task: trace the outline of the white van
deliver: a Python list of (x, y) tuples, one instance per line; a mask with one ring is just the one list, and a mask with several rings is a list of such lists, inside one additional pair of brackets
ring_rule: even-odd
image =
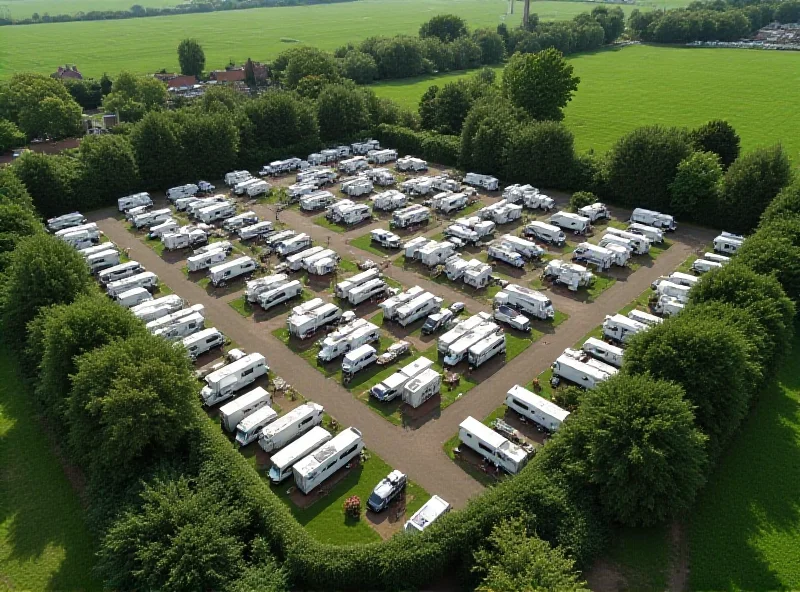
[(269, 478), (273, 484), (278, 484), (294, 474), (292, 470), (293, 465), (330, 440), (333, 436), (321, 426), (315, 426), (311, 430), (276, 454), (270, 458), (272, 465), (269, 471)]
[(223, 334), (217, 329), (212, 327), (203, 330), (182, 339), (181, 344), (185, 348), (190, 359), (195, 360), (200, 356), (215, 348), (223, 346), (225, 341)]
[(342, 371), (346, 380), (350, 378), (359, 371), (365, 368), (371, 364), (377, 362), (377, 352), (371, 345), (365, 344), (350, 352), (345, 356), (342, 362)]
[(236, 427), (236, 432), (235, 441), (241, 447), (245, 446), (258, 439), (260, 434), (264, 428), (278, 418), (278, 413), (269, 406), (265, 406), (246, 416)]
[(118, 295), (131, 289), (139, 287), (153, 289), (158, 285), (158, 277), (153, 272), (142, 272), (120, 280), (111, 282), (106, 285), (107, 294), (115, 299)]

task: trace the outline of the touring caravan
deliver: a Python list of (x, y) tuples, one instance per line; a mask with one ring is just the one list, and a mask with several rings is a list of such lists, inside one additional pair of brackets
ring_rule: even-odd
[(466, 184), (477, 187), (482, 188), (488, 191), (496, 191), (499, 187), (499, 182), (497, 178), (491, 176), (474, 173), (467, 173), (462, 181)]
[(422, 532), (443, 515), (450, 511), (451, 507), (449, 503), (435, 494), (416, 512), (412, 516), (404, 525), (404, 532), (409, 533), (417, 533)]
[(158, 284), (158, 277), (153, 272), (142, 272), (135, 275), (111, 282), (105, 286), (109, 296), (116, 298), (120, 294), (134, 288), (141, 288), (154, 289)]
[(489, 360), (499, 354), (505, 354), (506, 346), (505, 334), (501, 333), (495, 333), (484, 338), (469, 348), (468, 353), (468, 361), (471, 368), (476, 368)]
[(189, 272), (195, 272), (219, 265), (227, 258), (227, 253), (223, 250), (215, 250), (197, 255), (193, 255), (187, 258), (187, 267)]
[(723, 232), (714, 239), (713, 243), (715, 252), (727, 255), (735, 254), (741, 247), (744, 241), (744, 236), (732, 234), (731, 233)]
[(123, 292), (117, 295), (116, 298), (117, 303), (126, 308), (131, 308), (142, 303), (149, 302), (153, 300), (152, 296), (146, 288), (142, 287), (136, 287)]
[(269, 369), (264, 356), (258, 353), (254, 353), (245, 356), (236, 361), (229, 364), (205, 377), (206, 386), (203, 387), (200, 394), (205, 405), (212, 406), (232, 397), (234, 393), (268, 373)]
[(619, 314), (606, 316), (603, 326), (603, 336), (617, 343), (626, 343), (634, 335), (640, 332), (647, 330), (648, 326)]
[(648, 253), (650, 249), (650, 240), (643, 235), (620, 230), (616, 228), (610, 227), (606, 229), (606, 235), (611, 234), (630, 240), (633, 246), (635, 254), (640, 255)]
[(299, 406), (278, 419), (263, 429), (259, 437), (259, 445), (265, 452), (269, 453), (282, 448), (294, 440), (322, 423), (323, 417), (323, 406), (310, 402)]
[(86, 257), (86, 262), (91, 272), (96, 273), (120, 264), (120, 253), (115, 249), (108, 249), (104, 251), (97, 252)]
[(618, 368), (622, 367), (624, 356), (624, 349), (610, 344), (597, 338), (589, 337), (581, 347), (583, 351), (593, 357)]
[(587, 218), (593, 223), (599, 220), (606, 219), (610, 219), (611, 215), (607, 207), (602, 202), (595, 202), (595, 203), (582, 207), (578, 210), (578, 214)]
[(174, 203), (177, 199), (195, 196), (199, 191), (199, 187), (195, 184), (187, 184), (168, 189), (166, 193), (168, 200)]
[(610, 375), (592, 366), (563, 353), (551, 366), (554, 379), (558, 380), (563, 379), (582, 387), (590, 390), (595, 388), (601, 383), (609, 379)]
[(121, 212), (126, 212), (135, 207), (142, 207), (140, 206), (150, 207), (154, 204), (149, 194), (145, 192), (141, 192), (123, 197), (118, 199), (118, 210)]
[(144, 271), (144, 269), (138, 261), (129, 261), (111, 267), (101, 271), (98, 275), (98, 280), (103, 284), (107, 284), (130, 277)]
[(524, 235), (536, 238), (546, 243), (554, 244), (555, 246), (560, 247), (566, 243), (566, 237), (564, 232), (557, 226), (538, 221), (534, 221), (527, 224), (524, 229)]
[(495, 307), (505, 305), (510, 306), (526, 315), (535, 317), (541, 320), (553, 319), (556, 313), (551, 300), (542, 293), (527, 287), (514, 284), (509, 284), (501, 291), (496, 294), (493, 302)]
[(261, 408), (248, 415), (237, 424), (235, 440), (240, 447), (246, 446), (258, 439), (264, 428), (278, 418), (278, 413), (269, 406), (262, 406)]
[(136, 306), (131, 308), (131, 312), (138, 318), (145, 323), (158, 319), (178, 311), (182, 309), (184, 303), (180, 296), (174, 294), (170, 294)]
[(254, 224), (240, 228), (237, 232), (239, 238), (243, 241), (255, 239), (268, 234), (274, 231), (274, 226), (272, 222), (268, 221), (261, 221)]
[(639, 223), (633, 223), (628, 226), (627, 230), (635, 234), (640, 234), (648, 238), (653, 243), (662, 243), (664, 239), (663, 231), (657, 228)]
[(204, 315), (198, 312), (194, 312), (178, 319), (176, 321), (152, 331), (153, 335), (164, 338), (169, 341), (177, 341), (196, 333), (204, 329)]
[(181, 342), (189, 357), (193, 360), (217, 347), (222, 348), (225, 342), (223, 334), (217, 329), (212, 327), (205, 329), (183, 338)]
[(673, 231), (677, 229), (677, 224), (672, 216), (655, 211), (649, 210), (642, 208), (635, 208), (631, 215), (630, 222), (642, 224), (669, 231)]
[(432, 368), (427, 368), (409, 380), (403, 387), (402, 401), (413, 408), (417, 408), (440, 392), (442, 379), (441, 374)]
[(230, 432), (235, 431), (236, 427), (245, 417), (263, 407), (267, 407), (271, 406), (272, 400), (271, 394), (262, 387), (256, 387), (256, 388), (226, 404), (220, 407), (219, 411), (222, 425), (224, 429)]
[(433, 366), (433, 361), (424, 357), (419, 357), (382, 381), (370, 389), (370, 394), (380, 401), (384, 402), (388, 402), (402, 395), (405, 384), (411, 379)]
[(282, 450), (271, 457), (271, 466), (268, 473), (270, 479), (273, 484), (280, 483), (293, 474), (292, 467), (298, 462), (307, 456), (327, 442), (331, 440), (332, 436), (329, 432), (322, 427), (317, 425), (301, 437), (287, 446)]
[(210, 268), (208, 274), (212, 283), (215, 287), (224, 286), (226, 282), (242, 276), (248, 276), (255, 272), (258, 267), (257, 263), (252, 258), (244, 256), (221, 264)]
[(247, 211), (227, 219), (223, 223), (223, 227), (226, 231), (233, 232), (245, 227), (251, 226), (257, 223), (259, 220), (258, 216), (252, 211)]
[(554, 214), (548, 219), (548, 223), (559, 227), (563, 229), (572, 231), (576, 234), (586, 234), (591, 228), (591, 223), (590, 218), (569, 212), (559, 211)]
[(350, 426), (344, 430), (309, 455), (295, 464), (293, 470), (296, 485), (304, 494), (308, 494), (314, 489), (359, 455), (364, 447), (361, 432)]
[(353, 276), (348, 279), (336, 284), (335, 289), (335, 296), (342, 299), (346, 298), (351, 290), (374, 279), (382, 277), (380, 272), (377, 268), (373, 268)]
[(351, 378), (358, 372), (369, 366), (377, 361), (377, 352), (375, 348), (368, 344), (364, 344), (352, 350), (345, 355), (341, 365), (343, 377), (346, 381)]
[(379, 327), (362, 319), (357, 319), (351, 323), (328, 335), (322, 342), (317, 358), (319, 362), (327, 363), (348, 352), (354, 351), (363, 345), (379, 341), (380, 335)]
[(475, 452), (494, 466), (498, 467), (510, 474), (517, 474), (527, 463), (529, 456), (528, 451), (518, 445), (513, 443), (503, 436), (469, 415), (459, 426), (459, 438), (460, 442)]
[(258, 303), (265, 311), (279, 304), (300, 296), (302, 292), (302, 283), (298, 280), (293, 280), (261, 293), (258, 297)]
[(507, 393), (505, 402), (508, 407), (527, 419), (542, 427), (550, 432), (554, 432), (558, 430), (569, 415), (569, 412), (563, 409), (554, 403), (518, 385), (514, 385)]

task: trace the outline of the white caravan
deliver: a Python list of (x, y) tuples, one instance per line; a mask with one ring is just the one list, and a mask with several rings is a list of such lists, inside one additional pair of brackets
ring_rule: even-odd
[(444, 364), (448, 366), (453, 366), (459, 363), (467, 356), (471, 347), (486, 338), (496, 333), (501, 333), (502, 329), (494, 322), (488, 322), (479, 325), (475, 328), (462, 335), (459, 339), (450, 345), (443, 359)]
[(89, 268), (92, 273), (97, 273), (101, 271), (120, 264), (120, 255), (118, 251), (114, 249), (106, 249), (106, 250), (92, 254), (86, 257), (86, 262)]
[(706, 260), (712, 262), (720, 263), (721, 265), (725, 265), (731, 261), (731, 257), (722, 255), (715, 253), (710, 252), (706, 252), (702, 257)]
[(421, 319), (438, 310), (442, 303), (442, 299), (429, 292), (425, 292), (398, 308), (394, 319), (392, 319), (402, 326), (405, 327)]
[(181, 344), (186, 351), (191, 360), (195, 360), (200, 356), (216, 348), (224, 347), (225, 339), (222, 333), (217, 329), (212, 327), (197, 332), (182, 339)]
[(638, 223), (669, 231), (673, 231), (677, 229), (677, 224), (672, 216), (655, 211), (639, 208), (635, 208), (632, 213), (630, 220), (631, 223)]
[(346, 298), (350, 291), (357, 287), (374, 279), (382, 277), (382, 275), (378, 269), (373, 268), (355, 275), (344, 281), (337, 283), (335, 287), (335, 296), (339, 298)]
[(598, 245), (612, 252), (613, 257), (612, 262), (615, 265), (622, 267), (626, 266), (631, 256), (631, 249), (627, 246), (611, 242), (604, 244)]
[(635, 234), (640, 234), (648, 238), (653, 243), (661, 243), (664, 239), (663, 231), (657, 228), (639, 223), (633, 223), (628, 226), (627, 230)]
[(606, 316), (603, 325), (603, 336), (617, 343), (627, 343), (633, 335), (648, 329), (647, 325), (619, 314)]
[(631, 255), (637, 250), (634, 241), (614, 234), (607, 233), (603, 235), (597, 245), (609, 249), (613, 246), (621, 247), (627, 250)]
[(418, 236), (405, 242), (402, 246), (406, 260), (416, 258), (416, 253), (422, 248), (436, 241), (434, 241), (423, 236)]
[(587, 218), (593, 223), (602, 219), (610, 219), (611, 215), (607, 207), (602, 202), (596, 202), (578, 209), (578, 214)]
[(571, 291), (576, 291), (581, 287), (585, 287), (591, 285), (594, 280), (594, 275), (583, 266), (556, 259), (548, 263), (543, 273), (544, 277), (550, 279), (557, 284), (563, 284)]
[(264, 238), (264, 244), (270, 248), (274, 248), (279, 243), (292, 237), (297, 235), (298, 233), (292, 230), (282, 230), (269, 235)]
[(379, 341), (380, 337), (380, 329), (375, 325), (362, 319), (356, 319), (355, 321), (328, 335), (322, 342), (320, 350), (317, 357), (320, 362), (327, 363), (348, 352), (355, 350), (363, 345)]
[(368, 205), (364, 204), (355, 204), (343, 209), (341, 212), (341, 217), (339, 221), (341, 223), (348, 226), (358, 224), (364, 221), (371, 220), (372, 215)]
[(459, 193), (443, 192), (434, 196), (431, 200), (431, 206), (436, 212), (447, 215), (451, 213), (462, 209), (466, 206), (469, 199), (468, 195), (464, 193)]
[(380, 149), (380, 144), (378, 140), (368, 139), (361, 142), (355, 142), (351, 144), (351, 149), (353, 154), (358, 155), (365, 155), (372, 151)]
[(140, 206), (150, 207), (154, 204), (148, 192), (141, 192), (140, 193), (132, 194), (118, 199), (118, 210), (121, 212), (126, 212), (135, 207), (142, 207)]
[(152, 296), (146, 288), (140, 287), (136, 287), (121, 293), (116, 296), (117, 303), (126, 308), (132, 308), (132, 307), (143, 303), (150, 302), (153, 300)]
[(567, 348), (563, 351), (563, 355), (568, 356), (600, 371), (610, 376), (616, 375), (619, 371), (618, 368), (594, 357), (582, 350), (576, 350), (571, 348)]
[(193, 251), (193, 254), (197, 255), (209, 252), (218, 250), (222, 250), (229, 254), (232, 249), (232, 244), (228, 241), (219, 241), (213, 243), (207, 244), (198, 248)]
[(311, 247), (302, 251), (289, 256), (286, 260), (286, 263), (290, 271), (298, 271), (303, 268), (305, 259), (313, 256), (324, 251), (324, 247), (317, 246), (315, 247)]
[(518, 385), (514, 385), (507, 393), (505, 402), (508, 407), (527, 419), (550, 432), (554, 432), (558, 430), (569, 415), (569, 412), (550, 401)]
[(494, 466), (498, 467), (510, 474), (517, 474), (527, 463), (530, 454), (522, 447), (513, 443), (503, 436), (469, 415), (459, 426), (459, 438), (460, 442), (475, 452)]
[(403, 172), (419, 172), (428, 170), (428, 165), (426, 161), (412, 156), (406, 156), (398, 159), (395, 165), (397, 170)]
[(467, 244), (476, 244), (479, 242), (480, 238), (476, 232), (470, 228), (459, 224), (453, 224), (444, 229), (444, 236), (448, 238), (455, 238), (462, 241)]
[(404, 532), (409, 533), (417, 533), (422, 532), (427, 528), (435, 521), (450, 510), (450, 504), (440, 497), (435, 494), (416, 512), (412, 516), (404, 525)]
[(445, 356), (449, 351), (450, 346), (467, 333), (485, 322), (491, 322), (492, 317), (489, 313), (481, 312), (459, 322), (451, 329), (440, 337), (437, 344), (437, 351)]
[(389, 162), (396, 161), (398, 157), (396, 150), (390, 149), (382, 149), (378, 150), (372, 150), (367, 153), (367, 157), (370, 163), (377, 164), (385, 164)]
[(257, 183), (261, 182), (261, 180), (255, 177), (251, 177), (247, 179), (235, 184), (233, 188), (233, 193), (238, 196), (244, 195), (247, 191), (248, 187)]
[(225, 184), (229, 186), (233, 186), (237, 183), (252, 176), (249, 171), (243, 170), (239, 170), (237, 171), (233, 171), (225, 174), (224, 179)]
[(78, 211), (48, 219), (46, 223), (49, 231), (54, 233), (58, 231), (82, 225), (86, 223), (86, 218)]
[(240, 228), (237, 233), (241, 240), (251, 240), (270, 233), (274, 231), (274, 226), (272, 222), (268, 221), (261, 221), (254, 224)]
[(744, 241), (744, 237), (740, 235), (736, 235), (727, 232), (723, 232), (713, 240), (713, 244), (715, 252), (727, 255), (735, 254), (741, 247)]
[(374, 209), (382, 211), (393, 211), (406, 206), (409, 198), (402, 192), (392, 189), (375, 195), (371, 197)]
[(302, 283), (298, 280), (294, 280), (261, 293), (258, 297), (258, 303), (265, 311), (279, 304), (300, 296), (302, 292)]
[(280, 449), (316, 426), (321, 425), (323, 418), (323, 406), (310, 402), (299, 406), (278, 419), (263, 429), (259, 437), (259, 446), (267, 453)]
[(133, 218), (132, 223), (136, 229), (140, 229), (144, 227), (150, 227), (162, 223), (171, 217), (172, 211), (168, 208), (164, 208), (162, 209), (149, 211), (138, 215)]
[(197, 217), (200, 211), (208, 207), (219, 204), (232, 204), (223, 194), (217, 195), (195, 200), (188, 204), (185, 209), (188, 214), (192, 217)]
[(422, 196), (430, 194), (434, 191), (433, 182), (431, 178), (425, 177), (419, 177), (406, 180), (400, 186), (401, 191), (412, 196)]
[(302, 267), (309, 273), (315, 275), (325, 275), (332, 272), (337, 268), (340, 258), (336, 252), (331, 249), (324, 249), (302, 259)]
[(199, 187), (195, 184), (187, 184), (167, 189), (166, 195), (169, 200), (174, 203), (177, 199), (195, 196), (199, 191)]
[(92, 239), (98, 239), (100, 235), (97, 224), (93, 222), (90, 222), (79, 225), (70, 227), (55, 231), (55, 236), (63, 239), (74, 234), (84, 232)]
[(478, 215), (481, 219), (491, 221), (498, 225), (510, 223), (521, 218), (523, 207), (520, 205), (508, 203), (506, 200), (501, 200), (478, 211)]
[(361, 170), (369, 168), (369, 164), (366, 157), (362, 156), (354, 156), (354, 157), (340, 161), (338, 167), (339, 171), (345, 174), (350, 175), (354, 174)]
[(223, 262), (227, 257), (227, 253), (223, 250), (213, 250), (208, 252), (202, 253), (197, 255), (193, 255), (187, 258), (187, 267), (189, 272), (197, 272), (217, 265)]
[(266, 195), (271, 189), (271, 185), (262, 179), (257, 182), (247, 186), (245, 190), (245, 193), (248, 197), (253, 198), (262, 195)]
[(404, 292), (401, 292), (387, 299), (379, 305), (383, 312), (384, 321), (394, 321), (397, 317), (398, 310), (407, 303), (426, 292), (420, 286), (415, 286)]
[(307, 234), (301, 233), (278, 243), (275, 247), (275, 249), (279, 256), (286, 257), (304, 250), (310, 247), (312, 243), (312, 238)]
[(369, 194), (374, 188), (372, 183), (367, 177), (355, 177), (357, 178), (346, 180), (341, 183), (341, 192), (351, 197), (358, 197)]
[(98, 275), (98, 279), (102, 285), (130, 277), (144, 271), (143, 265), (136, 261), (129, 261), (111, 267), (101, 271)]
[(404, 208), (394, 211), (390, 223), (390, 228), (406, 228), (427, 222), (430, 218), (430, 209), (419, 204), (415, 204)]
[(202, 316), (204, 312), (204, 307), (201, 303), (184, 309), (179, 309), (166, 315), (163, 315), (145, 323), (145, 328), (152, 333), (164, 328), (178, 323), (185, 317), (195, 314), (199, 314)]
[(167, 220), (151, 227), (148, 236), (151, 239), (159, 238), (165, 234), (177, 232), (180, 226), (177, 221), (169, 217)]
[(182, 309), (184, 305), (182, 298), (175, 294), (170, 294), (142, 304), (132, 307), (131, 312), (138, 318), (145, 323), (158, 319), (178, 311)]
[(668, 281), (683, 286), (692, 287), (697, 284), (701, 279), (696, 276), (681, 272), (674, 272), (667, 276), (662, 276), (655, 280), (651, 285), (651, 289), (657, 289), (658, 285), (664, 281)]
[(118, 247), (112, 242), (107, 242), (85, 248), (78, 251), (86, 260), (91, 255), (109, 250), (119, 251)]
[(257, 440), (265, 427), (278, 419), (278, 414), (275, 410), (268, 406), (264, 406), (248, 415), (237, 424), (235, 440), (240, 447), (246, 446)]
[(565, 234), (559, 227), (538, 221), (534, 221), (527, 224), (524, 229), (524, 235), (536, 238), (546, 243), (553, 244), (558, 247), (563, 246), (566, 242), (566, 238)]
[(428, 267), (433, 267), (442, 263), (455, 253), (455, 246), (449, 241), (436, 242), (434, 241), (417, 251), (415, 258)]
[(667, 317), (676, 315), (683, 311), (686, 305), (677, 298), (669, 296), (660, 296), (653, 306), (653, 311), (658, 314)]
[(489, 246), (487, 253), (489, 259), (502, 261), (514, 267), (523, 268), (526, 260), (516, 251), (500, 243), (501, 244), (493, 244)]
[(500, 237), (500, 243), (503, 247), (512, 249), (527, 259), (538, 259), (547, 252), (541, 247), (537, 245), (533, 242), (510, 234), (505, 234)]
[(702, 274), (706, 273), (715, 269), (719, 269), (723, 267), (722, 263), (705, 259), (696, 259), (692, 264), (691, 268), (695, 273)]
[(492, 272), (492, 266), (473, 259), (468, 262), (468, 265), (464, 272), (463, 281), (465, 284), (477, 289), (487, 286)]
[(351, 305), (356, 306), (366, 301), (374, 298), (381, 297), (386, 293), (388, 286), (382, 279), (375, 278), (349, 291), (347, 298)]
[(610, 268), (615, 259), (614, 253), (610, 250), (587, 242), (584, 242), (577, 245), (572, 255), (572, 260), (583, 263), (595, 265), (598, 270), (602, 271)]
[(105, 286), (109, 296), (115, 298), (120, 294), (134, 288), (142, 288), (153, 289), (158, 286), (158, 277), (153, 272), (142, 272), (135, 275), (111, 282)]
[(392, 249), (396, 249), (402, 247), (402, 239), (397, 235), (385, 229), (375, 229), (370, 232), (370, 237), (371, 241), (385, 248)]
[(269, 370), (264, 356), (258, 353), (253, 353), (243, 357), (206, 376), (205, 380), (206, 384), (200, 392), (204, 405), (211, 406), (233, 397), (234, 393), (267, 374)]
[(341, 365), (343, 377), (345, 382), (354, 376), (358, 372), (377, 362), (377, 352), (375, 348), (370, 345), (366, 344), (360, 346), (346, 354), (343, 359)]
[(92, 237), (89, 231), (79, 231), (59, 237), (73, 248), (77, 250), (85, 249), (98, 243), (100, 239)]
[(316, 309), (305, 314), (290, 316), (287, 320), (288, 327), (290, 334), (294, 335), (301, 339), (304, 339), (313, 335), (320, 329), (338, 321), (342, 315), (342, 309), (331, 303), (323, 305)]
[(326, 304), (322, 298), (317, 297), (303, 303), (292, 308), (289, 318), (290, 320), (292, 316), (299, 316), (306, 315)]
[(403, 387), (402, 398), (403, 402), (413, 408), (417, 408), (440, 392), (441, 384), (441, 374), (432, 368), (427, 368), (409, 380)]
[(305, 494), (309, 493), (360, 454), (364, 446), (361, 432), (355, 428), (349, 427), (321, 446), (309, 455), (296, 463), (293, 467), (295, 482), (299, 490)]
[(424, 357), (419, 357), (382, 381), (370, 389), (370, 394), (380, 401), (384, 402), (388, 402), (402, 395), (405, 384), (411, 379), (433, 366), (433, 361)]
[(656, 289), (658, 296), (667, 296), (676, 298), (681, 302), (685, 304), (688, 303), (691, 287), (675, 283), (666, 280), (659, 283)]
[(613, 345), (594, 337), (589, 337), (581, 347), (584, 352), (591, 356), (618, 368), (621, 368), (624, 360), (624, 349)]
[(469, 348), (468, 353), (468, 363), (471, 368), (476, 368), (489, 360), (499, 354), (505, 354), (506, 346), (505, 334), (501, 333), (499, 334), (493, 334), (486, 337)]
[(491, 176), (474, 173), (467, 173), (463, 179), (463, 183), (473, 186), (482, 188), (488, 191), (496, 191), (499, 187), (499, 182), (497, 178)]
[(260, 386), (226, 404), (220, 407), (219, 411), (223, 428), (229, 432), (233, 432), (238, 424), (248, 415), (264, 407), (270, 407), (272, 402), (272, 398), (269, 392)]
[(542, 293), (527, 287), (515, 284), (508, 284), (503, 290), (497, 293), (494, 298), (494, 306), (497, 307), (505, 305), (513, 308), (528, 316), (531, 316), (543, 320), (554, 319), (555, 311), (551, 300)]
[(268, 473), (270, 479), (273, 484), (279, 484), (293, 474), (292, 467), (298, 462), (327, 442), (331, 440), (332, 436), (329, 432), (320, 426), (315, 426), (304, 435), (271, 457), (271, 466)]
[(648, 253), (650, 249), (650, 240), (646, 237), (642, 235), (617, 229), (617, 228), (610, 227), (606, 229), (606, 235), (611, 234), (627, 239), (633, 244), (635, 254), (640, 255)]
[(609, 379), (610, 375), (592, 366), (566, 354), (563, 354), (551, 365), (553, 377), (559, 380), (563, 379), (587, 389), (594, 389), (601, 383)]
[(325, 190), (314, 190), (303, 195), (299, 200), (300, 208), (305, 211), (316, 211), (324, 209), (335, 202), (336, 200), (335, 196), (330, 192)]
[(236, 213), (236, 208), (234, 204), (226, 203), (219, 203), (204, 208), (199, 211), (197, 216), (199, 220), (207, 224), (233, 217)]
[(259, 217), (252, 211), (247, 211), (224, 220), (223, 227), (226, 231), (232, 232), (255, 224), (259, 221)]
[(169, 341), (177, 341), (201, 331), (205, 328), (203, 314), (196, 312), (184, 316), (170, 324), (162, 327), (152, 332), (154, 336), (161, 337)]
[(559, 211), (554, 214), (548, 219), (548, 223), (559, 227), (565, 230), (570, 230), (577, 234), (586, 234), (591, 228), (591, 223), (590, 218), (569, 212)]
[(214, 287), (223, 286), (229, 281), (242, 276), (248, 276), (255, 272), (258, 266), (256, 262), (250, 257), (244, 256), (209, 268), (209, 277)]

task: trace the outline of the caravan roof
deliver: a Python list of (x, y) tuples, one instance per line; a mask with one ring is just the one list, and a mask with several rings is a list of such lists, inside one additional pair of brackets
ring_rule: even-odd
[(257, 363), (260, 361), (266, 361), (263, 355), (259, 353), (254, 353), (245, 356), (236, 361), (229, 364), (218, 370), (207, 375), (205, 379), (208, 384), (221, 381), (225, 378), (246, 368), (253, 363)]
[(319, 448), (311, 454), (294, 465), (293, 470), (297, 472), (301, 477), (305, 477), (314, 471), (322, 464), (333, 456), (348, 449), (362, 439), (362, 433), (355, 428), (349, 427)]
[(519, 385), (515, 385), (507, 392), (529, 406), (540, 410), (550, 416), (563, 422), (569, 416), (569, 412), (552, 402), (526, 389)]
[(504, 443), (508, 442), (507, 438), (496, 432), (473, 417), (469, 416), (461, 423), (459, 427), (463, 428), (474, 434), (491, 446), (496, 449), (498, 449), (502, 447)]

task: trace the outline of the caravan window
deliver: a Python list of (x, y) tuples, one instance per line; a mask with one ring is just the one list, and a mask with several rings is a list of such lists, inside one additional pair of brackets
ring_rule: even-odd
[(344, 452), (340, 454), (339, 459), (343, 459), (350, 454), (356, 450), (358, 446), (357, 443), (350, 448)]
[(299, 426), (302, 426), (306, 424), (314, 419), (313, 416), (311, 417), (309, 417), (300, 422)]
[(254, 372), (254, 368), (250, 368), (250, 369), (244, 371), (241, 375), (243, 377), (251, 374)]
[(519, 399), (513, 398), (515, 399), (511, 399), (516, 406), (525, 410), (529, 410), (529, 407), (525, 404), (518, 400)]
[(487, 451), (486, 452), (491, 454), (493, 453), (492, 449), (482, 443), (481, 444), (479, 441), (478, 446), (481, 450)]
[(326, 472), (329, 469), (336, 465), (337, 461), (335, 458), (334, 460), (325, 467), (322, 471), (322, 472)]
[(206, 339), (206, 344), (214, 343), (217, 341), (218, 337), (215, 335), (214, 335)]

